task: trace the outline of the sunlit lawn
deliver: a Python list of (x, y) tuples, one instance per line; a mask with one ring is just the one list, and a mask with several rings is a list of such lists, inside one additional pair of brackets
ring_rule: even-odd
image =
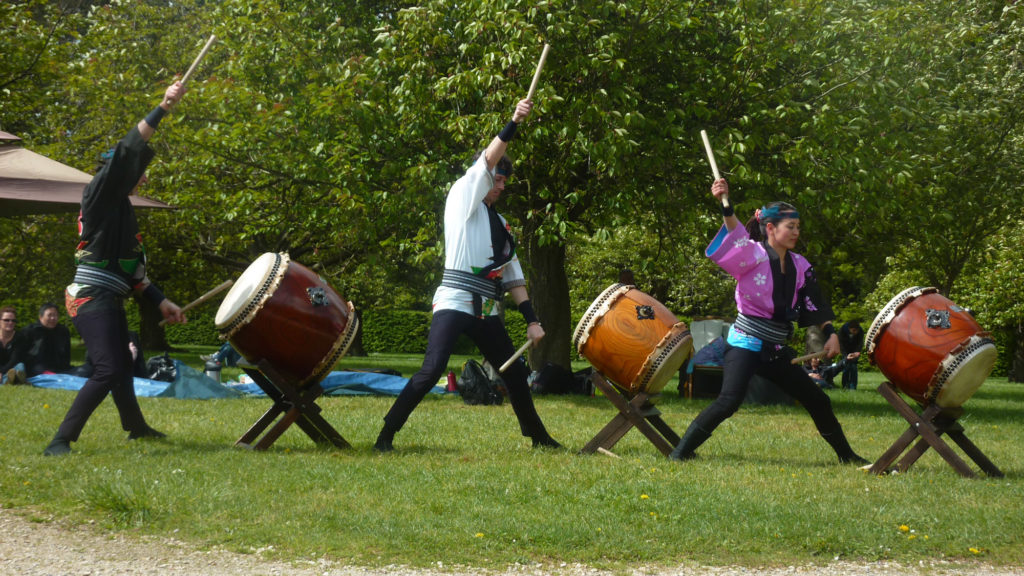
[[(267, 553), (285, 559), (327, 558), (371, 567), (392, 564), (498, 567), (519, 563), (553, 566), (566, 561), (606, 567), (687, 563), (765, 565), (830, 561), (891, 559), (908, 563), (946, 559), (1017, 565), (1024, 561), (1024, 505), (1021, 409), (1024, 405), (1024, 387), (992, 378), (967, 402), (962, 420), (969, 436), (1007, 476), (965, 480), (931, 450), (906, 474), (878, 477), (838, 463), (802, 408), (791, 406), (745, 406), (719, 429), (691, 463), (667, 462), (642, 435), (632, 430), (613, 450), (620, 458), (576, 454), (616, 413), (603, 397), (538, 397), (538, 409), (553, 435), (572, 450), (536, 451), (521, 437), (510, 407), (467, 406), (455, 395), (429, 395), (396, 439), (396, 452), (381, 457), (370, 449), (392, 397), (332, 397), (319, 400), (324, 416), (354, 446), (349, 451), (318, 447), (294, 426), (265, 453), (234, 448), (234, 442), (270, 405), (261, 398), (206, 401), (144, 398), (139, 401), (152, 424), (170, 435), (166, 441), (127, 442), (110, 401), (99, 408), (69, 458), (45, 458), (40, 455), (75, 393), (26, 387), (0, 387), (0, 454), (0, 504), (30, 518), (75, 524), (95, 519), (103, 529), (173, 536), (199, 545)], [(879, 374), (862, 374), (861, 391), (829, 393), (855, 450), (876, 459), (908, 426), (876, 391)], [(680, 432), (708, 401), (681, 399), (672, 387), (657, 402), (667, 423)], [(419, 355), (387, 355), (343, 360), (345, 368), (395, 368), (407, 376), (419, 366)], [(185, 355), (197, 368), (199, 349)]]

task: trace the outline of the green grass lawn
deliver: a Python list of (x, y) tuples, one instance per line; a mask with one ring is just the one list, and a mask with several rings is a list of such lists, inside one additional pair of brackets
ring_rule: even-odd
[[(1024, 431), (1020, 420), (1024, 387), (992, 378), (966, 403), (963, 423), (970, 438), (1004, 471), (1006, 478), (964, 479), (931, 450), (906, 474), (877, 477), (838, 463), (802, 408), (792, 406), (746, 406), (719, 428), (693, 462), (668, 462), (642, 435), (632, 430), (613, 450), (620, 458), (576, 454), (616, 413), (603, 397), (538, 397), (538, 409), (553, 435), (572, 450), (533, 450), (519, 432), (510, 406), (467, 406), (455, 395), (429, 395), (396, 439), (396, 452), (380, 456), (370, 449), (392, 397), (332, 397), (319, 400), (324, 416), (354, 446), (349, 451), (318, 447), (294, 426), (265, 453), (235, 448), (233, 443), (270, 406), (266, 399), (209, 400), (139, 399), (150, 423), (170, 436), (162, 441), (127, 441), (111, 401), (101, 405), (68, 458), (44, 458), (41, 453), (74, 397), (74, 392), (0, 386), (0, 505), (38, 521), (91, 522), (113, 531), (175, 537), (202, 546), (221, 546), (243, 552), (261, 551), (286, 560), (330, 559), (365, 566), (396, 564), (498, 568), (517, 563), (547, 566), (576, 561), (604, 568), (689, 563), (765, 566), (795, 563), (886, 559), (909, 563), (945, 559), (1005, 565), (1024, 564)], [(855, 450), (875, 460), (908, 426), (876, 391), (880, 375), (867, 373), (858, 391), (832, 391), (829, 396)], [(681, 399), (671, 387), (657, 403), (667, 423), (680, 433), (709, 400)], [(342, 360), (346, 368), (395, 368), (407, 375), (419, 367), (419, 355), (385, 355)], [(182, 358), (197, 368), (199, 349)]]

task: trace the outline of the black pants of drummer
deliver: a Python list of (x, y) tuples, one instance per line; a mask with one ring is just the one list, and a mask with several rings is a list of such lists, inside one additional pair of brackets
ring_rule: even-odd
[(752, 377), (757, 374), (771, 381), (796, 400), (807, 410), (819, 432), (828, 439), (832, 435), (841, 431), (841, 426), (832, 409), (830, 399), (799, 365), (793, 365), (784, 354), (769, 361), (762, 360), (762, 353), (726, 345), (724, 357), (722, 390), (717, 399), (700, 413), (693, 423), (709, 435), (726, 419), (736, 412), (745, 399)]
[[(448, 361), (459, 335), (464, 333), (473, 341), (488, 362), (495, 367), (502, 366), (516, 351), (500, 317), (494, 316), (478, 318), (466, 313), (453, 310), (442, 310), (433, 314), (424, 361), (418, 372), (412, 376), (384, 418), (386, 426), (395, 432), (401, 429), (412, 412), (447, 370)], [(547, 432), (535, 408), (527, 380), (529, 372), (524, 362), (516, 361), (501, 375), (508, 391), (510, 402), (518, 419), (523, 436), (534, 438), (546, 437)]]
[(123, 305), (97, 307), (92, 310), (80, 311), (72, 320), (83, 340), (95, 369), (92, 376), (85, 383), (77, 395), (57, 432), (57, 437), (71, 442), (77, 441), (88, 419), (109, 393), (112, 397), (120, 417), (122, 428), (127, 431), (142, 431), (148, 428), (135, 395), (133, 379), (133, 363), (129, 346), (128, 326)]

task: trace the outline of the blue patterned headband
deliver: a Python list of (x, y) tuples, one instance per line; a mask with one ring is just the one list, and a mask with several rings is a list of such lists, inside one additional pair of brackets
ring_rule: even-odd
[(496, 168), (495, 171), (495, 175), (502, 175), (506, 177), (507, 179), (510, 175), (510, 172), (507, 170), (503, 168)]
[(785, 211), (781, 211), (779, 206), (777, 205), (769, 208), (763, 207), (757, 211), (756, 217), (759, 222), (763, 222), (775, 220), (790, 219), (799, 219), (799, 212), (795, 210)]

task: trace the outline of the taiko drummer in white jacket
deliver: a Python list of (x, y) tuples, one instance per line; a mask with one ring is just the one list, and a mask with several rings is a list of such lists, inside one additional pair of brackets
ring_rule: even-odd
[[(501, 317), (501, 303), (507, 291), (527, 322), (527, 337), (535, 343), (544, 337), (544, 331), (529, 299), (524, 275), (515, 251), (515, 240), (505, 219), (494, 209), (512, 172), (512, 162), (505, 153), (519, 125), (530, 113), (533, 101), (525, 99), (518, 102), (511, 120), (480, 154), (476, 155), (470, 168), (451, 188), (447, 198), (444, 217), (445, 249), (445, 268), (441, 285), (436, 290), (433, 301), (433, 314), (424, 361), (418, 372), (412, 376), (385, 417), (384, 425), (373, 447), (380, 452), (392, 451), (394, 435), (402, 428), (415, 408), (445, 372), (457, 338), (463, 334), (468, 336), (493, 366), (500, 366), (516, 352)], [(502, 375), (523, 436), (531, 438), (534, 447), (561, 447), (547, 431), (535, 408), (527, 380), (529, 369), (523, 362), (514, 362)]]

